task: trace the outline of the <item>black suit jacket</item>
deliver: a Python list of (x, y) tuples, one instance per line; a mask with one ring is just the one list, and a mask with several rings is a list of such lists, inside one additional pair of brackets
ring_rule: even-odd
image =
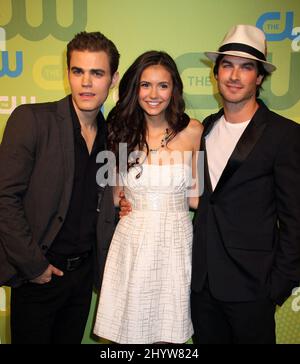
[[(207, 276), (210, 290), (217, 299), (225, 301), (248, 301), (269, 297), (278, 304), (282, 304), (291, 292), (292, 288), (299, 285), (300, 277), (300, 126), (293, 122), (269, 110), (260, 100), (260, 106), (242, 135), (226, 165), (214, 191), (211, 186), (207, 162), (205, 157), (205, 186), (194, 221), (194, 234), (192, 280), (192, 289), (198, 292), (202, 289)], [(223, 109), (205, 119), (201, 148), (206, 154), (205, 138), (212, 129), (214, 124), (223, 114)]]
[[(22, 281), (31, 279), (41, 274), (48, 265), (45, 255), (62, 225), (68, 210), (72, 190), (74, 174), (74, 139), (72, 122), (68, 97), (56, 102), (25, 105), (17, 107), (8, 120), (0, 149), (0, 284), (18, 286)], [(114, 231), (115, 212), (111, 188), (107, 186), (104, 190), (98, 189), (101, 196), (101, 203), (97, 226), (97, 244), (94, 248), (95, 278), (95, 286), (100, 287), (106, 254)]]

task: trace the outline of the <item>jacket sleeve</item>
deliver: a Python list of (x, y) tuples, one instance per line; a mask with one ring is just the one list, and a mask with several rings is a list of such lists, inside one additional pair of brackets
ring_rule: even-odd
[(279, 239), (276, 251), (275, 259), (271, 276), (271, 298), (277, 303), (281, 305), (290, 294), (293, 288), (299, 285), (300, 277), (300, 125), (293, 123), (291, 129), (289, 127), (278, 152), (274, 168), (275, 189), (279, 232)]
[(28, 223), (24, 209), (24, 197), (28, 188), (32, 171), (34, 167), (37, 142), (37, 132), (34, 113), (29, 105), (24, 105), (19, 107), (13, 112), (8, 121), (0, 148), (0, 242), (1, 246), (0, 253), (6, 257), (1, 257), (1, 261), (5, 261), (7, 268), (6, 272), (14, 269), (18, 275), (24, 279), (31, 279), (41, 274), (47, 268), (48, 263), (37, 244), (32, 242), (32, 234), (31, 229)]

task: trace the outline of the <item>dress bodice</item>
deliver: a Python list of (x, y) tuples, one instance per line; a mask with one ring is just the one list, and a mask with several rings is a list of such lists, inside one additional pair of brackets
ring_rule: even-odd
[[(164, 165), (146, 164), (145, 164), (130, 168), (126, 176), (123, 176), (124, 189), (126, 197), (130, 202), (133, 210), (156, 211), (186, 211), (188, 208), (186, 195), (191, 183), (191, 170), (189, 166), (185, 164), (170, 164)], [(136, 177), (140, 174), (139, 178)]]

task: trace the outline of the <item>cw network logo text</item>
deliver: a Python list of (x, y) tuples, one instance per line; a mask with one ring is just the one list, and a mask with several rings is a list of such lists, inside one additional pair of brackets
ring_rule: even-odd
[(286, 39), (291, 39), (291, 47), (294, 52), (300, 51), (300, 27), (294, 26), (294, 12), (288, 10), (284, 15), (277, 11), (267, 12), (261, 15), (258, 19), (256, 23), (257, 27), (264, 31), (267, 41), (282, 41)]
[(41, 23), (37, 26), (33, 26), (28, 23), (26, 16), (26, 14), (33, 10), (26, 0), (11, 0), (11, 16), (9, 22), (5, 24), (1, 23), (0, 25), (6, 30), (7, 41), (17, 35), (19, 35), (28, 40), (33, 41), (39, 41), (51, 35), (55, 38), (62, 41), (67, 41), (73, 38), (74, 34), (81, 30), (85, 29), (87, 24), (87, 0), (73, 0), (72, 8), (73, 10), (73, 21), (71, 25), (67, 27), (64, 27), (59, 24), (57, 20), (57, 6), (55, 0), (40, 0), (42, 6)]

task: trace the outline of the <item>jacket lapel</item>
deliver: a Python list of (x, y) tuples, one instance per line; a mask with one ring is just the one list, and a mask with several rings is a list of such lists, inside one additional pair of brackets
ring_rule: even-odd
[(246, 159), (255, 146), (262, 134), (266, 126), (267, 118), (265, 114), (267, 109), (265, 105), (259, 100), (259, 107), (243, 133), (236, 146), (225, 167), (217, 184), (213, 193), (215, 195), (220, 191), (227, 182), (233, 175)]
[(207, 189), (211, 194), (212, 192), (212, 186), (210, 178), (209, 170), (208, 165), (207, 154), (206, 145), (206, 141), (205, 137), (209, 134), (213, 127), (216, 121), (220, 119), (224, 112), (222, 108), (218, 113), (208, 116), (203, 122), (204, 129), (202, 135), (200, 147), (200, 151), (204, 151), (204, 182), (207, 187)]
[(62, 172), (64, 180), (64, 191), (62, 204), (68, 205), (70, 200), (72, 191), (74, 175), (75, 163), (74, 140), (74, 135), (73, 126), (70, 108), (70, 96), (68, 96), (58, 102), (57, 111), (57, 123), (60, 133), (61, 150), (63, 151), (63, 155), (64, 169)]

